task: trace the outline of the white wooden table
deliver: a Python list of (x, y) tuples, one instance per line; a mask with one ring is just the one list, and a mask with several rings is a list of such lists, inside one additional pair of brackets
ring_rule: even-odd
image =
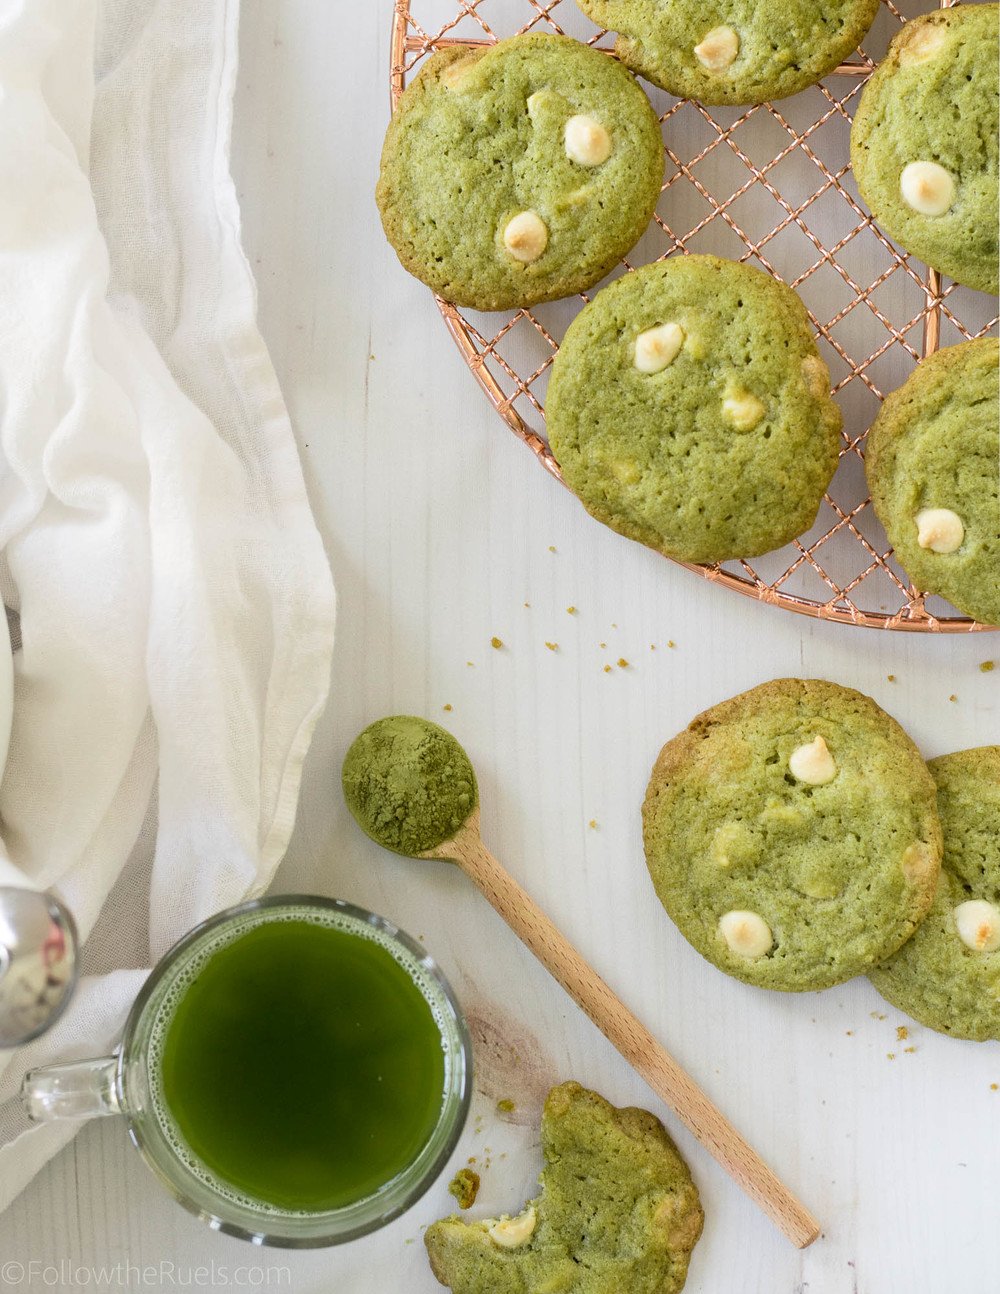
[[(454, 1164), (484, 1158), (482, 1208), (514, 1210), (530, 1190), (539, 1167), (536, 1116), (548, 1084), (574, 1076), (619, 1103), (642, 1103), (663, 1116), (695, 1173), (708, 1217), (687, 1284), (692, 1294), (945, 1294), (1000, 1289), (1000, 1047), (954, 1042), (907, 1022), (862, 979), (818, 995), (767, 995), (721, 976), (688, 947), (655, 901), (642, 858), (638, 808), (657, 749), (703, 707), (778, 674), (818, 676), (861, 687), (906, 725), (927, 755), (999, 739), (1000, 673), (980, 672), (980, 661), (1000, 657), (1000, 637), (933, 638), (847, 629), (781, 613), (715, 588), (592, 522), (497, 422), (464, 369), (426, 291), (399, 269), (379, 230), (372, 194), (387, 105), (388, 0), (245, 0), (235, 159), (249, 253), (259, 280), (261, 317), (297, 428), (314, 505), (341, 597), (333, 696), (307, 765), (299, 825), (278, 887), (338, 894), (384, 913), (428, 942), (477, 1023), (480, 1091)], [(339, 796), (339, 765), (349, 740), (371, 718), (403, 710), (445, 721), (470, 751), (481, 776), (484, 834), (494, 850), (820, 1217), (825, 1236), (805, 1253), (793, 1250), (674, 1121), (453, 869), (389, 857), (359, 835)], [(379, 1234), (337, 1251), (262, 1251), (211, 1233), (161, 1195), (114, 1121), (90, 1126), (0, 1219), (0, 1261), (40, 1265), (14, 1288), (282, 1288), (326, 1294), (430, 1294), (438, 1287), (423, 1259), (422, 1227), (450, 1208), (445, 1176), (410, 1213)], [(511, 1123), (495, 1113), (500, 1096), (518, 1104)], [(622, 656), (631, 667), (602, 670)]]

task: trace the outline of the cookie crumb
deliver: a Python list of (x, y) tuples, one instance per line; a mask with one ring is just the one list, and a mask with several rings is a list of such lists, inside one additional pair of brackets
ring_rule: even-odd
[(846, 1030), (846, 1036), (853, 1036), (854, 1032), (853, 1030)]
[(884, 1020), (887, 1018), (885, 1014), (874, 1011), (870, 1013), (872, 1018), (876, 1020)]
[(892, 683), (896, 681), (896, 677), (895, 674), (888, 674), (886, 677), (888, 682)]
[(493, 636), (490, 641), (492, 649), (499, 650), (503, 648), (504, 644), (502, 640), (498, 636)]
[(605, 664), (603, 668), (603, 672), (608, 673), (612, 672), (612, 666), (609, 664)]
[(545, 641), (545, 645), (547, 649), (554, 652), (558, 650), (558, 643)]
[(460, 1209), (465, 1210), (470, 1208), (475, 1203), (480, 1187), (480, 1176), (469, 1168), (459, 1169), (459, 1171), (448, 1186), (448, 1191), (456, 1200)]
[(1000, 1090), (1000, 1084), (996, 1083), (992, 1083), (990, 1086), (990, 1091), (996, 1091)]
[(452, 712), (453, 708), (452, 704), (446, 703), (442, 707), (445, 712)]
[(995, 668), (995, 662), (992, 660), (986, 660), (981, 662), (979, 668), (981, 672), (985, 673), (992, 672)]
[(958, 698), (956, 694), (951, 694), (948, 698), (950, 702), (954, 703), (958, 701)]
[(600, 649), (606, 649), (607, 645), (606, 642), (600, 642), (599, 645)]
[(668, 640), (667, 647), (671, 649), (676, 649), (676, 644), (674, 640)]
[(554, 545), (550, 545), (547, 550), (551, 553), (556, 553), (557, 551), (556, 547)]
[(650, 644), (650, 648), (651, 652), (656, 650), (656, 645), (654, 644)]
[(497, 1101), (497, 1111), (504, 1113), (512, 1113), (517, 1109), (515, 1102), (509, 1098), (503, 1098)]
[(578, 610), (575, 605), (571, 605), (566, 608), (567, 614), (572, 615), (576, 615)]
[(890, 1052), (886, 1054), (889, 1061), (894, 1061), (896, 1057), (896, 1053)]
[(619, 668), (624, 669), (629, 668), (629, 661), (623, 657), (620, 657), (617, 662)]
[(529, 602), (525, 601), (523, 604), (524, 607), (530, 609), (531, 604)]
[(466, 663), (467, 667), (474, 667), (474, 662), (470, 660), (469, 659)]
[(905, 1048), (904, 1047), (904, 1052), (908, 1054), (914, 1054), (918, 1049), (914, 1046), (910, 1046)]
[(896, 1027), (897, 1040), (901, 1041), (906, 1040), (909, 1036), (908, 1026), (901, 1025)]
[(588, 828), (591, 830), (597, 830), (599, 825), (596, 819), (591, 819), (588, 823)]

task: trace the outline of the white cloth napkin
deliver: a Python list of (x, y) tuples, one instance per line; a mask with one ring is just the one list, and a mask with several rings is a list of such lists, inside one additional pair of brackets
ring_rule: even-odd
[(109, 1050), (148, 967), (188, 928), (219, 908), (265, 889), (287, 845), (295, 814), (302, 762), (328, 690), (335, 598), (323, 548), (311, 516), (290, 423), (255, 317), (255, 287), (240, 245), (239, 208), (229, 169), (229, 137), (237, 62), (238, 0), (0, 0), (0, 540), (4, 599), (20, 613), (12, 741), (0, 797), (4, 839), (14, 864), (69, 903), (87, 940), (84, 983), (63, 1022), (33, 1045), (0, 1056), (0, 1209), (77, 1129), (75, 1124), (27, 1128), (15, 1094), (27, 1066)]

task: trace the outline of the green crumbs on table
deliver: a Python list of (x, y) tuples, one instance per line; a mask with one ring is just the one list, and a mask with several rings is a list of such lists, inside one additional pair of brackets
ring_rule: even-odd
[(480, 1188), (480, 1176), (470, 1168), (464, 1168), (458, 1171), (449, 1185), (448, 1190), (458, 1203), (458, 1207), (463, 1210), (471, 1208), (475, 1202)]
[(476, 778), (471, 763), (457, 740), (448, 732), (425, 719), (409, 716), (392, 716), (374, 722), (357, 737), (345, 756), (342, 774), (343, 789), (348, 808), (366, 834), (387, 849), (409, 857), (433, 848), (454, 835), (478, 803)]

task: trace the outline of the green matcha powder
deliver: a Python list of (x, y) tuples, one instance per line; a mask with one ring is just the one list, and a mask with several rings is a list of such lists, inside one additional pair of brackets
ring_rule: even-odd
[(388, 850), (412, 857), (437, 846), (456, 833), (478, 803), (476, 777), (466, 753), (450, 733), (427, 720), (410, 716), (392, 716), (374, 722), (357, 737), (347, 752), (342, 773), (344, 796), (352, 814), (365, 833)]

